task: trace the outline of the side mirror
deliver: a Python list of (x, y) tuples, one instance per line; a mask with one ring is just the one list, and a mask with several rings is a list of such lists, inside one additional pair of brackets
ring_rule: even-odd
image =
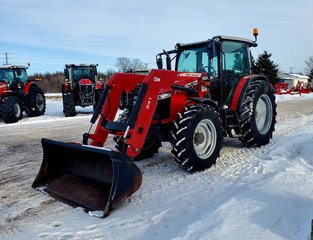
[(21, 69), (19, 68), (16, 69), (17, 76), (21, 76)]
[(168, 52), (163, 49), (163, 52), (166, 56), (166, 66), (167, 70), (171, 70), (171, 58)]
[(64, 71), (64, 75), (66, 79), (69, 79), (69, 73), (68, 68), (65, 68)]
[(214, 53), (215, 51), (214, 40), (210, 40), (208, 44), (208, 55), (209, 59), (213, 59), (215, 54)]
[(163, 62), (161, 57), (158, 57), (156, 61), (156, 62), (158, 69), (163, 69)]
[(219, 51), (221, 46), (220, 43), (214, 40), (210, 40), (208, 44), (208, 55), (209, 59), (213, 59), (214, 57), (218, 56)]

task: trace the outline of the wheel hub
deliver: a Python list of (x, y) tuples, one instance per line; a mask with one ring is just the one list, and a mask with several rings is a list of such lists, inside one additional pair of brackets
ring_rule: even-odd
[(15, 117), (19, 117), (21, 113), (20, 105), (17, 103), (15, 103), (13, 107), (14, 111), (14, 113)]
[(194, 141), (196, 145), (199, 145), (203, 143), (205, 138), (204, 139), (204, 134), (200, 132), (196, 132), (195, 134)]
[(193, 139), (193, 144), (195, 152), (199, 158), (204, 159), (206, 159), (211, 156), (214, 151), (216, 146), (217, 136), (216, 130), (214, 125), (212, 121), (208, 119), (203, 119), (203, 120), (199, 122), (194, 132)]
[(38, 93), (36, 96), (36, 105), (38, 110), (41, 111), (43, 110), (44, 106), (44, 100), (41, 94)]

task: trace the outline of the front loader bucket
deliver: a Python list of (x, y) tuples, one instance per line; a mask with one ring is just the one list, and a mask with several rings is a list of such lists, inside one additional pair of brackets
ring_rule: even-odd
[(53, 197), (75, 207), (81, 207), (93, 211), (103, 211), (103, 216), (108, 215), (112, 209), (116, 207), (129, 196), (139, 189), (142, 179), (142, 175), (140, 170), (129, 158), (125, 153), (117, 152), (94, 147), (60, 142), (42, 138), (43, 156), (43, 161), (40, 170), (33, 183), (32, 187), (48, 193)]

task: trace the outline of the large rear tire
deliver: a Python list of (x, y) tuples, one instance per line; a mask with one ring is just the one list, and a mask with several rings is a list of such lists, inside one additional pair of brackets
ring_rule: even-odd
[(9, 97), (5, 97), (3, 101), (0, 104), (0, 118), (6, 123), (13, 123), (17, 122), (23, 118), (22, 109), (22, 104), (20, 98), (16, 96), (7, 96)]
[(67, 118), (68, 117), (76, 116), (75, 103), (75, 99), (74, 92), (64, 92), (62, 93), (63, 103), (63, 112)]
[(35, 116), (39, 116), (44, 115), (46, 108), (46, 103), (44, 93), (42, 89), (37, 86), (31, 86), (31, 87), (29, 90), (27, 97), (28, 102), (28, 106), (26, 107), (26, 111), (27, 115), (31, 117)]
[(173, 139), (173, 148), (172, 153), (175, 157), (175, 161), (183, 168), (191, 172), (204, 170), (211, 167), (212, 165), (216, 163), (216, 160), (219, 155), (222, 145), (221, 146), (223, 137), (222, 132), (222, 123), (218, 113), (212, 106), (198, 104), (194, 106), (187, 107), (184, 112), (179, 114), (179, 118), (174, 124), (172, 135)]
[(248, 146), (262, 146), (268, 144), (272, 136), (275, 129), (276, 117), (277, 114), (276, 107), (274, 91), (267, 81), (258, 80), (251, 83), (247, 90), (239, 110), (238, 116), (241, 130), (242, 134), (239, 138), (239, 140)]

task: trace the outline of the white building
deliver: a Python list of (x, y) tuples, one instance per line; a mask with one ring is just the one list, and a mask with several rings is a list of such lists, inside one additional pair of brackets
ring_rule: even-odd
[(289, 89), (293, 87), (296, 87), (299, 81), (302, 82), (303, 82), (303, 86), (306, 87), (309, 81), (309, 76), (297, 74), (282, 73), (278, 73), (278, 76), (279, 82), (285, 83), (289, 83)]

